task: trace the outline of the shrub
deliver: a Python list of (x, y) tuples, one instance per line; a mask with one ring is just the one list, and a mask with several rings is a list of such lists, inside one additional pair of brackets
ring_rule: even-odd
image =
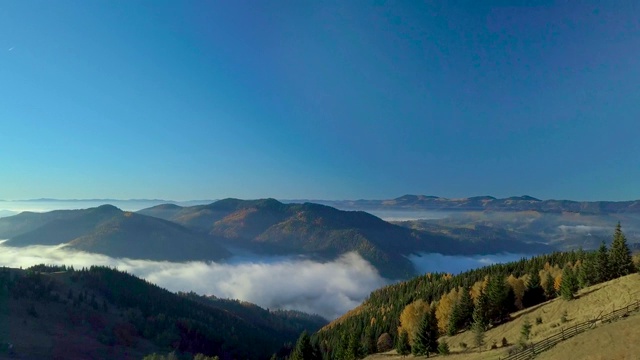
[(501, 343), (502, 343), (502, 347), (505, 347), (509, 345), (508, 340), (507, 341), (506, 337), (503, 337)]
[(539, 316), (537, 317), (536, 318), (536, 325), (538, 325), (542, 324), (542, 318), (543, 317)]
[(438, 353), (442, 355), (448, 355), (450, 354), (450, 350), (448, 344), (443, 339), (438, 345)]
[(560, 321), (562, 323), (566, 323), (567, 321), (567, 316), (568, 314), (566, 310), (564, 310), (561, 316)]

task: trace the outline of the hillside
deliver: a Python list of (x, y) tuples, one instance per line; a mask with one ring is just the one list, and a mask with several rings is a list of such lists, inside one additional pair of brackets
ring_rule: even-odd
[(174, 294), (133, 276), (116, 270), (100, 267), (79, 271), (68, 271), (63, 268), (49, 268), (41, 266), (35, 270), (0, 269), (0, 358), (7, 354), (6, 344), (13, 344), (13, 358), (30, 359), (84, 359), (88, 358), (103, 359), (115, 358), (138, 359), (149, 353), (176, 351), (217, 355), (222, 359), (238, 358), (263, 359), (283, 349), (285, 343), (294, 341), (301, 330), (313, 331), (325, 323), (323, 319), (300, 313), (293, 315), (286, 312), (271, 312), (250, 304), (243, 304), (243, 310), (226, 305), (217, 305), (222, 300), (210, 300), (209, 304), (192, 300), (190, 296)]
[[(557, 298), (534, 307), (510, 314), (512, 321), (488, 330), (486, 334), (487, 349), (480, 352), (473, 348), (473, 334), (469, 330), (454, 336), (440, 338), (449, 344), (452, 353), (446, 358), (454, 360), (460, 359), (471, 360), (504, 358), (518, 340), (525, 318), (532, 324), (530, 342), (538, 342), (578, 323), (593, 319), (603, 314), (625, 306), (640, 299), (640, 274), (634, 274), (586, 288), (579, 291), (575, 300), (569, 301)], [(593, 329), (560, 343), (549, 350), (538, 355), (535, 359), (602, 359), (623, 358), (630, 353), (637, 354), (640, 349), (637, 342), (640, 327), (640, 314), (636, 313), (631, 316), (612, 323), (604, 324), (600, 323)], [(391, 360), (404, 358), (392, 352), (385, 354), (376, 354), (366, 358), (371, 360), (384, 359)], [(507, 349), (500, 346), (503, 336), (510, 344)], [(492, 350), (488, 349), (495, 340), (499, 348)], [(469, 348), (465, 350), (460, 347), (461, 343), (468, 344)], [(561, 321), (563, 312), (567, 313), (566, 322)], [(542, 324), (536, 324), (535, 319), (540, 317)]]
[(55, 211), (44, 213), (24, 213), (0, 219), (0, 238), (9, 240), (6, 245), (13, 246), (44, 245), (57, 245), (65, 242), (75, 249), (118, 257), (179, 261), (190, 260), (218, 260), (230, 256), (229, 252), (209, 237), (168, 221), (144, 215), (123, 211), (111, 205), (104, 205), (99, 207), (80, 210)]
[(170, 204), (157, 206), (139, 211), (140, 214), (154, 216), (178, 223), (193, 230), (205, 233), (220, 239), (226, 245), (243, 247), (257, 252), (283, 254), (306, 254), (329, 260), (345, 252), (356, 251), (375, 266), (383, 276), (391, 278), (405, 278), (416, 273), (406, 255), (423, 252), (435, 252), (452, 255), (485, 254), (499, 252), (537, 253), (551, 251), (550, 247), (540, 244), (531, 244), (512, 239), (508, 241), (496, 241), (490, 238), (477, 238), (473, 241), (404, 227), (386, 222), (377, 217), (362, 211), (342, 211), (328, 206), (310, 203), (296, 204), (284, 204), (273, 199), (251, 200), (225, 199), (208, 205), (185, 207)]

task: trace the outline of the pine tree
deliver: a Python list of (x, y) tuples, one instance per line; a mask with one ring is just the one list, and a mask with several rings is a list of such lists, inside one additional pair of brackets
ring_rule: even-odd
[(548, 300), (556, 297), (556, 291), (554, 287), (554, 279), (550, 272), (547, 272), (545, 285), (544, 286), (544, 292)]
[(296, 344), (290, 357), (291, 360), (311, 360), (315, 359), (315, 354), (312, 347), (308, 333), (305, 331), (303, 331), (298, 340)]
[(472, 317), (473, 321), (473, 327), (480, 327), (484, 331), (486, 330), (489, 324), (488, 311), (489, 305), (489, 301), (487, 296), (485, 292), (481, 291), (477, 298)]
[(373, 327), (371, 326), (370, 326), (366, 328), (362, 346), (363, 348), (363, 352), (362, 350), (363, 355), (373, 354), (377, 352), (377, 348), (376, 339)]
[(495, 323), (501, 323), (514, 307), (515, 298), (513, 291), (509, 291), (511, 288), (506, 283), (505, 279), (499, 275), (493, 275), (495, 276), (490, 276), (485, 290), (488, 298), (488, 321)]
[(541, 280), (538, 271), (534, 270), (530, 275), (528, 280), (523, 299), (523, 305), (525, 308), (539, 304), (545, 301), (544, 290), (541, 285)]
[(632, 260), (631, 253), (627, 244), (625, 235), (622, 231), (620, 222), (618, 222), (614, 234), (613, 240), (610, 251), (609, 256), (610, 269), (611, 273), (611, 278), (616, 278), (630, 274), (636, 271)]
[(401, 331), (398, 337), (398, 340), (396, 344), (396, 350), (399, 355), (405, 356), (411, 353), (411, 348), (409, 343), (409, 339), (408, 335), (406, 331)]
[(573, 269), (567, 264), (563, 269), (561, 286), (560, 287), (560, 293), (565, 300), (569, 300), (573, 299), (576, 292), (578, 288), (578, 284)]
[(438, 328), (437, 319), (435, 313), (435, 307), (424, 314), (417, 331), (414, 337), (414, 341), (412, 345), (412, 353), (415, 355), (426, 355), (428, 358), (430, 353), (436, 353), (438, 348)]
[(594, 279), (596, 284), (604, 282), (610, 280), (611, 276), (609, 258), (609, 256), (606, 245), (603, 240), (597, 252), (596, 258), (595, 269), (595, 274)]
[(595, 276), (596, 272), (595, 268), (596, 260), (596, 253), (589, 253), (585, 255), (577, 275), (578, 284), (580, 288), (585, 288), (595, 284)]

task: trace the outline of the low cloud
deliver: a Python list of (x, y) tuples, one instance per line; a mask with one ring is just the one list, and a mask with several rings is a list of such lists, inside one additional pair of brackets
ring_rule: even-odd
[(498, 263), (503, 263), (516, 261), (524, 257), (530, 257), (530, 255), (516, 254), (508, 253), (485, 255), (471, 256), (451, 256), (434, 253), (429, 254), (411, 255), (408, 258), (414, 265), (418, 271), (422, 273), (435, 272), (444, 272), (454, 274), (458, 274), (465, 271)]
[(322, 263), (306, 259), (282, 257), (272, 258), (253, 258), (246, 256), (234, 259), (227, 263), (215, 263), (193, 262), (179, 263), (118, 258), (72, 250), (61, 246), (32, 246), (19, 248), (0, 245), (0, 265), (14, 267), (26, 267), (41, 263), (72, 265), (77, 268), (101, 265), (114, 267), (134, 274), (171, 291), (193, 291), (200, 294), (214, 295), (218, 297), (238, 299), (251, 302), (270, 309), (293, 309), (321, 315), (329, 319), (334, 319), (360, 304), (373, 290), (389, 283), (389, 281), (381, 277), (373, 266), (356, 253), (347, 253), (332, 261)]
[(585, 235), (589, 235), (592, 233), (601, 233), (605, 231), (609, 231), (609, 229), (605, 227), (601, 226), (581, 225), (561, 225), (557, 227), (564, 233), (572, 233)]

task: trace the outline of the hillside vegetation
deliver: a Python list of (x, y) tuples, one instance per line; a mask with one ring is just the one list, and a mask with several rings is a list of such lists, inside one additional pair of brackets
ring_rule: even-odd
[(324, 319), (296, 312), (268, 311), (251, 304), (211, 298), (202, 301), (194, 294), (174, 294), (129, 274), (104, 267), (76, 270), (59, 267), (37, 266), (27, 270), (0, 268), (0, 346), (0, 356), (9, 354), (8, 344), (12, 345), (11, 351), (17, 358), (34, 359), (84, 359), (88, 358), (105, 359), (111, 358), (140, 359), (146, 354), (171, 352), (217, 356), (223, 359), (241, 358), (252, 359), (263, 359), (279, 352), (288, 353), (288, 347), (302, 330), (314, 331), (325, 323)]
[[(552, 305), (545, 308), (549, 315), (537, 315), (535, 319), (522, 315), (533, 312), (540, 304), (560, 296), (564, 300), (551, 302), (558, 305), (568, 301), (588, 310), (587, 304), (580, 304), (590, 297), (575, 297), (578, 290), (637, 272), (637, 267), (633, 262), (619, 223), (614, 232), (611, 248), (602, 243), (598, 251), (556, 253), (470, 271), (454, 276), (447, 274), (428, 274), (374, 291), (362, 305), (326, 326), (313, 337), (317, 351), (327, 359), (358, 358), (365, 355), (387, 350), (395, 345), (400, 352), (412, 352), (417, 355), (461, 350), (471, 347), (484, 350), (487, 345), (502, 344), (526, 343), (531, 340), (532, 329), (523, 340), (517, 334), (521, 327), (517, 319), (544, 324), (535, 329), (536, 335), (545, 336), (559, 324), (553, 324), (551, 317), (559, 316)], [(629, 301), (629, 296), (620, 296), (613, 302), (601, 299), (594, 302), (600, 310), (607, 306), (623, 306), (617, 301)], [(564, 314), (562, 321), (568, 322), (570, 315), (573, 321), (588, 320), (579, 314)], [(639, 290), (625, 289), (631, 297)]]

